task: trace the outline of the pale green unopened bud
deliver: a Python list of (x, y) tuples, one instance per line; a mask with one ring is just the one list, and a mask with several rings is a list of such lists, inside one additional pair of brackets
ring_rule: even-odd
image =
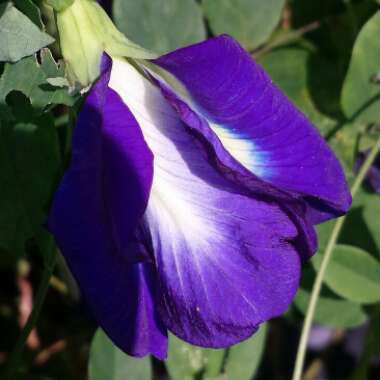
[(155, 58), (156, 54), (148, 51), (136, 44), (130, 41), (117, 29), (101, 6), (95, 0), (75, 0), (72, 4), (61, 11), (57, 12), (57, 24), (62, 54), (69, 71), (70, 80), (79, 82), (84, 86), (86, 86), (95, 80), (99, 75), (101, 55), (105, 52), (112, 57), (125, 57), (145, 59)]

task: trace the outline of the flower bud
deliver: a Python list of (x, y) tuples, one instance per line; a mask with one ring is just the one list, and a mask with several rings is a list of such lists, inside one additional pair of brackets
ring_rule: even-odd
[(109, 17), (100, 5), (95, 0), (75, 0), (72, 4), (62, 10), (57, 12), (57, 24), (62, 54), (68, 68), (69, 78), (72, 82), (80, 82), (84, 87), (88, 85), (98, 77), (100, 69), (100, 62), (103, 51), (114, 57), (125, 57), (145, 59), (156, 58), (155, 54), (148, 51), (127, 39), (115, 26)]

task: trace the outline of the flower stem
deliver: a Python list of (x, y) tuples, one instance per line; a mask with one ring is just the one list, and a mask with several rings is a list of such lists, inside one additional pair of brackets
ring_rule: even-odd
[(11, 354), (7, 370), (5, 375), (4, 380), (11, 380), (17, 372), (19, 364), (25, 345), (30, 334), (36, 324), (48, 291), (50, 283), (50, 279), (54, 270), (56, 259), (56, 254), (53, 250), (46, 253), (48, 255), (45, 260), (45, 264), (42, 279), (37, 292), (33, 309), (25, 325)]
[[(327, 244), (321, 265), (314, 283), (307, 311), (302, 330), (296, 358), (296, 360), (292, 380), (301, 380), (309, 336), (317, 304), (325, 274), (327, 268), (345, 220), (347, 216), (343, 216), (336, 221)], [(371, 151), (360, 170), (355, 180), (351, 189), (353, 199), (365, 178), (367, 173), (380, 150), (380, 136)]]

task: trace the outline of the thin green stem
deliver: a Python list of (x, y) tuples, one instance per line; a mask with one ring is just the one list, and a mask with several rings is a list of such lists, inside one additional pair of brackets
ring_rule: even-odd
[[(301, 380), (302, 374), (310, 331), (312, 325), (317, 304), (326, 271), (334, 249), (345, 220), (347, 216), (343, 216), (336, 221), (332, 231), (323, 257), (322, 262), (314, 283), (307, 311), (301, 334), (300, 342), (298, 348), (294, 370), (292, 380)], [(357, 176), (351, 189), (352, 198), (354, 197), (359, 189), (370, 167), (371, 166), (380, 150), (380, 136), (366, 159)]]
[(50, 256), (46, 261), (42, 278), (35, 299), (33, 309), (25, 325), (11, 354), (6, 374), (5, 375), (4, 380), (11, 380), (17, 372), (23, 351), (28, 338), (31, 332), (35, 326), (39, 316), (48, 291), (51, 277), (54, 270), (56, 259), (56, 255), (54, 251), (48, 252)]
[(275, 38), (266, 45), (257, 49), (251, 52), (255, 59), (257, 59), (263, 55), (271, 51), (276, 48), (289, 44), (301, 38), (306, 34), (311, 32), (319, 28), (321, 24), (320, 21), (315, 21), (299, 29), (290, 31), (283, 34)]

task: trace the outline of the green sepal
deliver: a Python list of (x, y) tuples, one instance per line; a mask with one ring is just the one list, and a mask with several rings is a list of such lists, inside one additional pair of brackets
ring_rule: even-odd
[(75, 0), (45, 0), (48, 5), (52, 7), (55, 11), (59, 12), (64, 10), (70, 6), (71, 5), (72, 5)]
[(112, 57), (126, 57), (138, 59), (152, 59), (157, 57), (157, 54), (151, 52), (130, 41), (117, 29), (101, 6), (92, 0), (76, 0), (72, 5), (61, 12), (57, 12), (57, 21), (62, 53), (69, 71), (69, 77), (72, 82), (78, 81), (84, 86), (86, 86), (95, 80), (99, 75), (101, 55), (105, 52)]

